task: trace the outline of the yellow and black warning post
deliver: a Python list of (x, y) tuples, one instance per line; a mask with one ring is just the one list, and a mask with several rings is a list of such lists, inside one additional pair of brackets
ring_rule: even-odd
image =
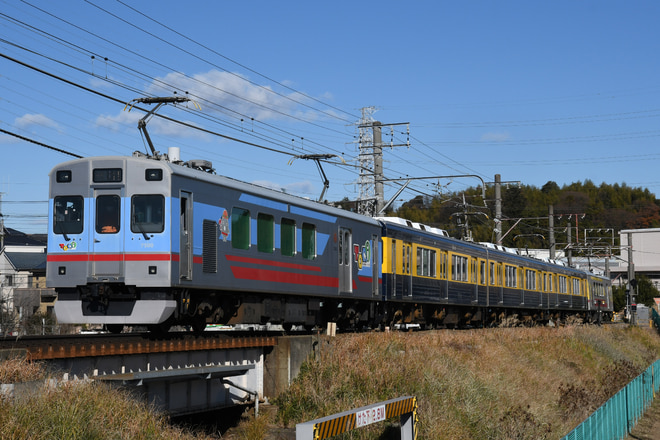
[(402, 440), (416, 440), (417, 404), (416, 396), (405, 396), (351, 410), (325, 417), (302, 423), (296, 425), (296, 440), (322, 440), (351, 430), (399, 416), (400, 420)]

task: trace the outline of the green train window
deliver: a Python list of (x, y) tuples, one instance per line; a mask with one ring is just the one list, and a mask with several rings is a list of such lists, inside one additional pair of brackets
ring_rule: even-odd
[(273, 253), (274, 249), (274, 216), (267, 214), (259, 213), (257, 217), (257, 248), (259, 252), (269, 253)]
[(302, 254), (303, 258), (307, 259), (312, 260), (316, 257), (316, 226), (312, 224), (306, 223), (302, 223)]
[(232, 209), (231, 220), (231, 225), (232, 247), (236, 249), (249, 249), (250, 245), (250, 212), (244, 209), (235, 207)]
[(281, 218), (280, 235), (280, 243), (281, 255), (286, 256), (293, 257), (296, 252), (296, 242), (295, 238), (296, 232), (296, 226), (295, 221), (287, 218)]

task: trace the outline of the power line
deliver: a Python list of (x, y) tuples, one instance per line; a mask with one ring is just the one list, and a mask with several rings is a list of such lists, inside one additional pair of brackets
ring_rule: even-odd
[(13, 136), (22, 140), (33, 143), (40, 146), (65, 154), (78, 158), (82, 158), (83, 156), (78, 155), (46, 144), (20, 135), (16, 133), (5, 130), (0, 127), (0, 132), (4, 133), (8, 135)]
[[(86, 91), (120, 104), (127, 105), (127, 103), (122, 101), (119, 99), (69, 80), (56, 75), (21, 61), (0, 52), (0, 57), (4, 58), (45, 75)], [(232, 137), (206, 129), (181, 121), (171, 118), (161, 114), (156, 114), (155, 116), (187, 127), (196, 130), (241, 143), (277, 153), (293, 156), (292, 153), (286, 152)], [(133, 107), (146, 112), (148, 111), (145, 109), (135, 106)]]
[[(328, 107), (339, 111), (352, 117), (353, 117), (353, 120), (348, 120), (339, 118), (326, 112), (321, 112), (327, 115), (351, 123), (359, 117), (349, 113), (344, 110), (321, 101), (311, 96), (290, 87), (236, 61), (198, 42), (158, 21), (120, 0), (115, 0), (119, 3), (141, 15), (151, 21), (158, 24), (170, 31), (203, 48), (257, 75), (282, 87)], [(264, 88), (264, 87), (254, 83), (252, 83), (258, 86)], [(89, 3), (92, 4), (89, 0), (85, 0)], [(265, 88), (266, 90), (270, 91), (269, 89)], [(225, 69), (221, 69), (230, 72)], [(242, 79), (246, 79), (239, 76)]]

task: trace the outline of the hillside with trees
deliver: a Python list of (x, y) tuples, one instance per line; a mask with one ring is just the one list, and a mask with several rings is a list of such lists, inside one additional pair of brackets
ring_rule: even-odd
[[(551, 180), (540, 188), (526, 185), (516, 186), (501, 186), (502, 227), (503, 245), (520, 248), (549, 248), (549, 206), (553, 206), (555, 238), (558, 248), (568, 243), (571, 233), (571, 243), (575, 243), (576, 232), (580, 241), (584, 241), (584, 230), (602, 229), (600, 234), (604, 237), (608, 234), (618, 240), (618, 231), (625, 229), (631, 229), (660, 227), (660, 201), (647, 189), (631, 187), (625, 184), (602, 184), (598, 186), (589, 180), (560, 187)], [(457, 238), (465, 238), (469, 232), (474, 241), (495, 241), (495, 189), (488, 185), (484, 201), (481, 188), (469, 188), (465, 191), (434, 196), (418, 196), (404, 203), (397, 209), (386, 214), (408, 219), (447, 230), (450, 235)]]

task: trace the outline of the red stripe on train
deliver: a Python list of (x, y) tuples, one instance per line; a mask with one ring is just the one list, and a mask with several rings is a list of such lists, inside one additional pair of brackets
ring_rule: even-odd
[(244, 257), (232, 255), (226, 255), (226, 259), (229, 261), (247, 263), (265, 265), (270, 266), (287, 268), (291, 269), (306, 270), (311, 271), (320, 272), (323, 270), (317, 266), (306, 265), (284, 262), (267, 260), (248, 257)]
[(305, 285), (321, 287), (331, 287), (338, 288), (339, 284), (338, 278), (332, 277), (285, 272), (267, 269), (260, 269), (232, 266), (230, 267), (235, 278), (240, 279), (259, 281)]

